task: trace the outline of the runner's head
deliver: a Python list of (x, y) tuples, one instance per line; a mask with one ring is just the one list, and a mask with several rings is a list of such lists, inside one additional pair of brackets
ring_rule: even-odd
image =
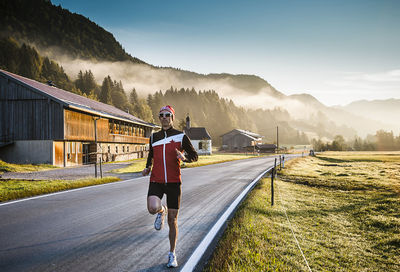
[(173, 126), (173, 122), (175, 114), (175, 112), (173, 108), (169, 105), (162, 107), (159, 112), (159, 118), (163, 129), (167, 129)]

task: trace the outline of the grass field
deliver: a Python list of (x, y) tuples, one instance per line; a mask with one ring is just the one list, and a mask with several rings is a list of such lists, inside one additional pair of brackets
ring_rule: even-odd
[(271, 208), (270, 195), (270, 179), (263, 179), (242, 205), (230, 223), (205, 271), (308, 271), (307, 266), (293, 237), (285, 212), (286, 212), (299, 244), (312, 271), (400, 271), (400, 152), (353, 153), (347, 152), (320, 153), (317, 157), (300, 158), (288, 162), (275, 184), (275, 205)]
[(15, 164), (7, 163), (1, 160), (0, 161), (0, 173), (3, 172), (23, 172), (40, 171), (54, 169), (59, 167), (45, 164), (34, 165), (30, 164)]
[(0, 180), (0, 202), (38, 195), (60, 191), (65, 190), (78, 188), (92, 185), (96, 185), (118, 181), (121, 179), (114, 177), (106, 177), (101, 179), (99, 178), (92, 178), (72, 180), (29, 180), (31, 181), (23, 180)]

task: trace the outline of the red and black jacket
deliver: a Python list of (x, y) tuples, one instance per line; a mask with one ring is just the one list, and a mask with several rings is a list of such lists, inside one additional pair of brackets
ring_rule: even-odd
[(176, 149), (180, 151), (185, 151), (186, 162), (193, 162), (198, 160), (198, 156), (189, 139), (184, 133), (173, 128), (166, 130), (161, 130), (151, 135), (150, 140), (150, 149), (146, 165), (147, 169), (153, 165), (150, 178), (150, 182), (165, 183), (180, 183), (181, 181), (180, 161), (177, 157)]

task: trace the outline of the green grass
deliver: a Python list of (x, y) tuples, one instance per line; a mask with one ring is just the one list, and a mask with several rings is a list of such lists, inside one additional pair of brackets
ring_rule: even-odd
[(0, 161), (0, 173), (3, 172), (25, 172), (40, 171), (53, 169), (58, 167), (56, 166), (44, 164), (40, 164), (36, 165), (32, 164), (15, 164), (7, 163), (1, 160)]
[[(183, 168), (188, 168), (202, 166), (212, 164), (225, 162), (230, 161), (250, 158), (257, 157), (256, 155), (233, 154), (232, 154), (215, 154), (211, 155), (199, 156), (198, 162), (188, 163), (182, 163), (181, 166)], [(145, 167), (146, 163), (146, 159), (142, 159), (138, 160), (135, 160), (132, 164), (127, 167), (118, 169), (111, 171), (113, 173), (120, 173), (118, 174), (124, 173), (141, 172)]]
[[(270, 179), (263, 179), (241, 206), (225, 232), (208, 266), (205, 271), (306, 271), (307, 267), (295, 242), (284, 212), (285, 209), (297, 238), (310, 266), (313, 271), (400, 271), (400, 173), (399, 168), (400, 154), (379, 154), (373, 153), (352, 154), (346, 153), (328, 153), (315, 157), (300, 158), (288, 162), (275, 183), (275, 206), (270, 206)], [(326, 158), (336, 159), (335, 166), (326, 166)], [(380, 163), (373, 161), (379, 156)]]
[(106, 177), (101, 179), (91, 178), (82, 179), (74, 180), (29, 180), (31, 181), (23, 180), (17, 180), (13, 179), (7, 180), (0, 180), (0, 202), (23, 198), (65, 190), (78, 188), (88, 186), (102, 184), (118, 181), (121, 179), (114, 177)]

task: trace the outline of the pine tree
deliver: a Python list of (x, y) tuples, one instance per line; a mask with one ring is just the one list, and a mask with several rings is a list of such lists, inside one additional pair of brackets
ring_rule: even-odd
[(136, 91), (134, 87), (129, 96), (129, 102), (133, 105), (137, 104), (139, 101), (139, 99)]
[(110, 80), (111, 82), (109, 75), (108, 77), (104, 78), (103, 83), (101, 87), (101, 90), (99, 98), (100, 102), (107, 103), (105, 104), (110, 104), (112, 103), (111, 92), (111, 87)]

